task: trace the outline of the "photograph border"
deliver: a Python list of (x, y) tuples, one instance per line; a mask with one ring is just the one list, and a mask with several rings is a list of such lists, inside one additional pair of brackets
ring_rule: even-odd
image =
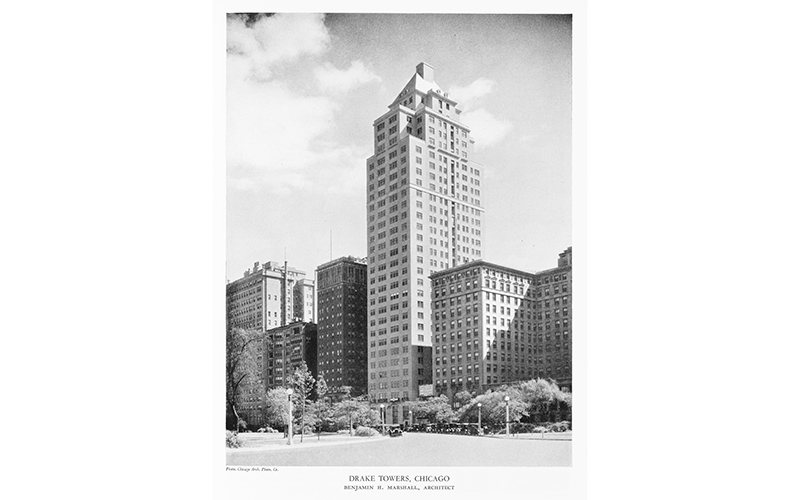
[[(214, 434), (214, 482), (215, 498), (231, 498), (241, 495), (261, 494), (274, 488), (297, 495), (316, 494), (337, 497), (353, 494), (342, 489), (350, 474), (413, 474), (448, 475), (456, 490), (437, 493), (462, 495), (469, 490), (470, 495), (507, 493), (546, 494), (547, 498), (584, 498), (586, 493), (586, 279), (586, 7), (584, 2), (536, 2), (517, 14), (572, 14), (572, 118), (572, 221), (574, 257), (573, 290), (573, 394), (581, 394), (573, 402), (572, 467), (390, 467), (281, 467), (279, 471), (261, 472), (254, 470), (226, 471), (224, 445), (219, 434)], [(214, 2), (213, 69), (214, 99), (214, 304), (220, 304), (220, 310), (214, 310), (214, 332), (225, 329), (225, 297), (222, 286), (225, 282), (225, 120), (226, 14), (230, 12), (360, 12), (341, 3), (316, 9), (306, 4), (303, 8), (281, 9), (276, 2)], [(213, 350), (215, 373), (213, 384), (215, 401), (221, 401), (224, 396), (224, 338), (215, 336)], [(214, 407), (215, 429), (224, 427), (224, 406)], [(371, 8), (363, 12), (381, 13), (381, 8)], [(310, 470), (313, 477), (312, 481), (303, 476)], [(495, 11), (469, 13), (501, 13)], [(407, 13), (421, 13), (416, 9)], [(392, 13), (403, 13), (393, 8)]]

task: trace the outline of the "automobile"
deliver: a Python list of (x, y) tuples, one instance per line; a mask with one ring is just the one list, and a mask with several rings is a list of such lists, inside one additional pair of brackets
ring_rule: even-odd
[(262, 433), (277, 433), (278, 431), (268, 426), (267, 427), (263, 427), (258, 429), (257, 432)]
[(398, 427), (394, 427), (389, 430), (389, 436), (392, 437), (402, 437), (403, 433), (402, 429)]

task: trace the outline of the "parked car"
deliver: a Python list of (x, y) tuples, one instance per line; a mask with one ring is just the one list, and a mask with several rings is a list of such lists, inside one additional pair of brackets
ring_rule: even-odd
[(392, 437), (402, 437), (403, 433), (402, 429), (399, 427), (394, 427), (389, 430), (389, 436)]

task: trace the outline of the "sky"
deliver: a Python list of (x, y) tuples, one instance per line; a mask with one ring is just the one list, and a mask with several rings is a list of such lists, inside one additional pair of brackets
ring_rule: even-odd
[(278, 14), (272, 15), (229, 15), (227, 24), (226, 101), (226, 278), (235, 281), (256, 262), (288, 260), (290, 266), (305, 271), (310, 279), (319, 265), (342, 256), (366, 257), (366, 159), (373, 154), (373, 121), (383, 113), (415, 72), (416, 65), (424, 61), (434, 68), (435, 82), (460, 104), (462, 122), (471, 128), (476, 148), (472, 159), (483, 166), (484, 243), (482, 260), (530, 272), (556, 267), (558, 254), (572, 245), (571, 146), (571, 17), (538, 15), (394, 14)]

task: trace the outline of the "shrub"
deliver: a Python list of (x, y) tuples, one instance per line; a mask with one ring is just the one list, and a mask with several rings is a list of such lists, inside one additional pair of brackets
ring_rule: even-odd
[(240, 443), (237, 433), (226, 429), (226, 448), (240, 448)]
[(561, 421), (563, 422), (553, 423), (548, 426), (550, 431), (555, 432), (564, 432), (570, 430), (570, 422), (568, 421)]
[(369, 427), (359, 426), (355, 431), (355, 435), (361, 437), (371, 437), (376, 435), (380, 435), (378, 431), (374, 429)]

